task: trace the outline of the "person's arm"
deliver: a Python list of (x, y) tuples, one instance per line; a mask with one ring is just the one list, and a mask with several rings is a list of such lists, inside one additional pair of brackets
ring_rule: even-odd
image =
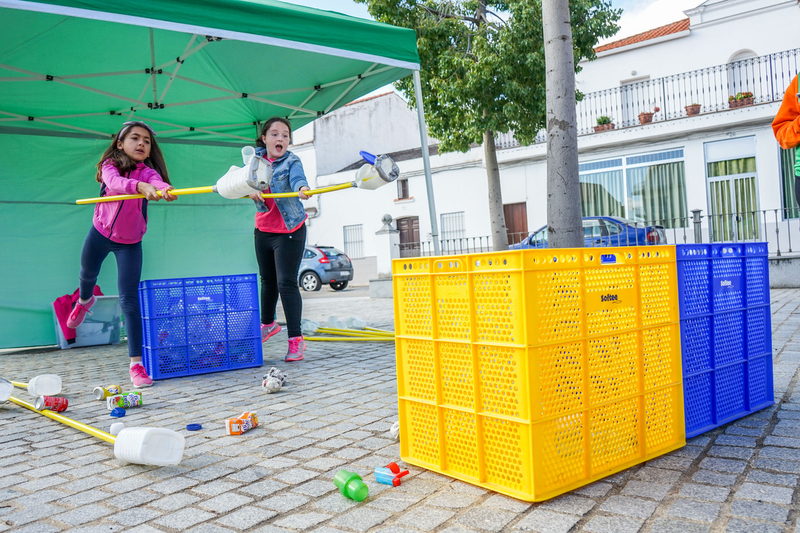
[(795, 76), (786, 91), (782, 103), (776, 116), (772, 123), (773, 131), (776, 139), (782, 148), (789, 149), (800, 146), (800, 102), (798, 99), (798, 76)]
[(304, 200), (309, 198), (309, 196), (305, 195), (304, 192), (310, 190), (304, 171), (301, 160), (297, 157), (296, 160), (291, 164), (289, 172), (289, 179), (292, 190), (300, 193), (299, 198)]
[(155, 191), (151, 191), (156, 195), (156, 198), (152, 198), (145, 192), (141, 190), (139, 192), (146, 195), (149, 199), (153, 199), (157, 202), (159, 198), (163, 198), (168, 202), (176, 199), (178, 197), (167, 192), (175, 188), (173, 186), (163, 181), (160, 175), (155, 170), (148, 167), (142, 174), (142, 180), (140, 183), (139, 189), (143, 188), (141, 184), (145, 183), (162, 192), (160, 197)]
[(105, 162), (101, 168), (101, 178), (106, 186), (107, 195), (138, 194), (137, 185), (139, 181), (121, 176), (116, 166), (109, 162)]

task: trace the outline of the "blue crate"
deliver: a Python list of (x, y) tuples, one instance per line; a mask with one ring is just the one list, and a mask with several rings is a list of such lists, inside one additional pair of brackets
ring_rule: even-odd
[(143, 363), (152, 379), (162, 379), (259, 366), (263, 364), (259, 320), (257, 276), (253, 274), (241, 275), (142, 281), (139, 286), (140, 303), (143, 327)]
[(693, 437), (773, 404), (772, 355), (767, 243), (718, 243), (720, 244), (676, 245), (684, 389), (686, 438)]

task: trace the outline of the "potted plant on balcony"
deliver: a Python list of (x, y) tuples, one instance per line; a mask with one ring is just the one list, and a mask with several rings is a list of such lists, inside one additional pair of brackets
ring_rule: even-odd
[(693, 103), (685, 107), (685, 109), (687, 116), (698, 115), (700, 111), (701, 107), (701, 104)]
[(602, 116), (597, 119), (597, 124), (594, 128), (595, 133), (609, 130), (613, 130), (615, 128), (615, 124), (613, 123), (611, 118), (607, 116)]
[(735, 108), (753, 105), (754, 101), (753, 93), (748, 91), (746, 92), (739, 92), (734, 96), (729, 96), (729, 108)]
[(653, 118), (654, 114), (660, 111), (660, 107), (654, 107), (653, 112), (641, 112), (638, 116), (640, 124), (645, 124), (652, 123)]

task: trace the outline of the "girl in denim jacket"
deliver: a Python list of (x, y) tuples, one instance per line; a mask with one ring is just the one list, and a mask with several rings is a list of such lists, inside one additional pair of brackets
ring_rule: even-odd
[(282, 329), (275, 321), (277, 301), (280, 296), (287, 322), (289, 345), (285, 361), (299, 361), (303, 359), (305, 346), (301, 331), (302, 301), (297, 281), (298, 272), (305, 248), (306, 229), (305, 225), (306, 215), (300, 199), (309, 199), (305, 193), (309, 188), (300, 159), (287, 149), (291, 141), (291, 127), (289, 121), (275, 116), (266, 122), (256, 143), (258, 147), (255, 153), (271, 163), (273, 172), (269, 192), (277, 193), (298, 192), (298, 198), (263, 199), (258, 191), (249, 195), (256, 202), (257, 212), (255, 218), (255, 248), (261, 279), (261, 335), (263, 343)]
[(96, 182), (101, 183), (101, 196), (141, 194), (146, 198), (99, 203), (95, 207), (93, 222), (82, 248), (78, 301), (67, 319), (67, 327), (77, 328), (96, 301), (93, 292), (103, 262), (109, 253), (114, 253), (117, 262), (120, 305), (125, 318), (130, 360), (130, 377), (135, 388), (149, 386), (153, 383), (142, 364), (142, 327), (138, 291), (143, 259), (141, 242), (147, 228), (147, 202), (163, 199), (169, 202), (177, 198), (168, 191), (174, 188), (170, 184), (162, 152), (156, 143), (154, 131), (143, 122), (134, 121), (125, 123), (97, 164)]

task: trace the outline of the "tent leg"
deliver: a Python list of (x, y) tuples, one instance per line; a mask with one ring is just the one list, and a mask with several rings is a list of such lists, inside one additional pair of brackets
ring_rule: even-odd
[(413, 79), (419, 126), (424, 170), (431, 227), (431, 233), (435, 255), (440, 255), (440, 250), (438, 224), (436, 213), (428, 145), (427, 138), (427, 129), (424, 115), (422, 91), (419, 70), (413, 71)]

